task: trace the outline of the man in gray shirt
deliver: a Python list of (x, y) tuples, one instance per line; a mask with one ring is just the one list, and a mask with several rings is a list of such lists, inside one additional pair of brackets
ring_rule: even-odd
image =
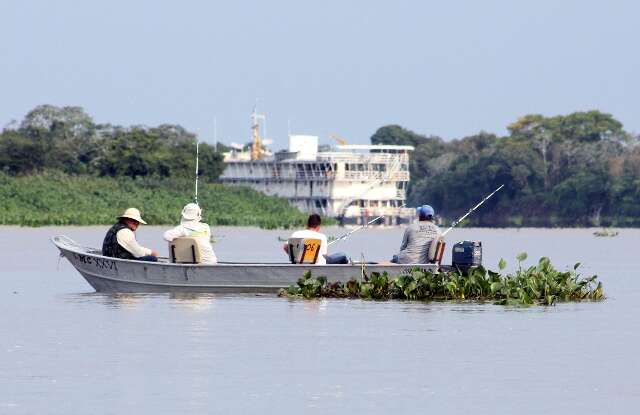
[(406, 228), (398, 255), (395, 255), (391, 262), (403, 264), (423, 264), (428, 263), (428, 255), (430, 247), (433, 242), (441, 233), (440, 229), (433, 223), (434, 209), (428, 205), (424, 205), (417, 209), (419, 222), (411, 225)]

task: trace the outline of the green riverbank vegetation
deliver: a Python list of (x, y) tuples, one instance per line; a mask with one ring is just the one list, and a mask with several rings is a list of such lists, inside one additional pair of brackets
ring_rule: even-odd
[(557, 116), (525, 115), (508, 126), (508, 135), (502, 136), (483, 132), (457, 140), (444, 141), (441, 137), (418, 134), (397, 125), (382, 126), (371, 138), (373, 144), (398, 144), (416, 146), (410, 160), (411, 181), (408, 191), (409, 205), (431, 204), (447, 222), (456, 218), (501, 184), (505, 184), (505, 188), (468, 219), (468, 226), (595, 226), (640, 227), (640, 139), (624, 130), (621, 123), (608, 114), (597, 111), (589, 111)]
[[(299, 297), (308, 299), (322, 297), (345, 298), (358, 298), (368, 300), (386, 300), (393, 299), (431, 301), (453, 300), (490, 301), (500, 305), (550, 305), (561, 302), (605, 299), (602, 283), (594, 276), (583, 278), (578, 271), (580, 264), (567, 271), (558, 271), (546, 257), (541, 258), (536, 265), (523, 269), (522, 264), (527, 255), (523, 253), (518, 256), (518, 270), (514, 273), (505, 275), (479, 267), (466, 272), (433, 273), (415, 269), (406, 274), (392, 277), (385, 273), (372, 273), (366, 276), (360, 281), (353, 279), (346, 282), (328, 283), (324, 276), (313, 277), (309, 271), (294, 285), (280, 291), (280, 296), (289, 297)], [(506, 262), (502, 259), (499, 264), (500, 272), (506, 267)]]
[[(181, 208), (192, 199), (194, 181), (184, 178), (151, 178), (72, 176), (58, 172), (14, 177), (0, 173), (0, 224), (32, 226), (53, 225), (81, 225), (112, 224), (117, 216), (132, 205), (141, 209), (144, 218), (151, 225), (174, 225), (179, 223)], [(203, 220), (211, 225), (257, 226), (264, 228), (280, 228), (305, 227), (307, 215), (294, 208), (284, 199), (268, 196), (245, 187), (227, 187), (220, 184), (200, 182), (198, 200), (203, 209)]]

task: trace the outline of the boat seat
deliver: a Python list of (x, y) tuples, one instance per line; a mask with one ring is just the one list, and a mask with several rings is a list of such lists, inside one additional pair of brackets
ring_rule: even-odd
[(288, 250), (290, 262), (293, 264), (315, 264), (317, 260), (320, 251), (321, 239), (301, 238), (288, 238)]
[(432, 241), (429, 248), (428, 257), (428, 263), (436, 264), (440, 265), (442, 260), (446, 244), (442, 236), (438, 236), (437, 238)]
[(190, 263), (195, 264), (201, 262), (201, 253), (196, 239), (191, 237), (179, 237), (170, 242), (169, 243), (169, 251), (170, 261), (173, 263)]

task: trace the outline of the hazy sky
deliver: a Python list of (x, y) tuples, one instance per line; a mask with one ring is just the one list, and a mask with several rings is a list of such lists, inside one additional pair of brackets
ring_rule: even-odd
[(259, 110), (268, 116), (268, 131), (278, 148), (285, 146), (288, 120), (293, 132), (319, 135), (324, 143), (329, 133), (337, 133), (353, 143), (366, 143), (378, 127), (392, 122), (421, 133), (457, 138), (483, 130), (503, 134), (506, 125), (525, 113), (562, 114), (580, 110), (599, 109), (613, 114), (629, 131), (640, 132), (640, 62), (638, 24), (640, 1), (512, 1), (273, 1), (184, 1), (168, 3), (159, 1), (58, 1), (1, 0), (0, 9), (0, 127), (13, 119), (20, 119), (34, 106), (44, 104), (83, 106), (96, 122), (109, 122), (120, 125), (178, 123), (212, 141), (215, 116), (220, 141), (249, 142), (249, 115), (257, 98)]

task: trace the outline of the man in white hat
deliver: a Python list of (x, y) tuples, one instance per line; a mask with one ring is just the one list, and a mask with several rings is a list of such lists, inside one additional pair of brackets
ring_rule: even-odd
[(122, 215), (118, 217), (118, 222), (111, 227), (104, 238), (102, 249), (102, 255), (110, 257), (125, 259), (132, 259), (146, 261), (157, 262), (158, 252), (141, 246), (137, 243), (134, 233), (140, 224), (147, 224), (141, 217), (140, 212), (137, 208), (128, 208)]
[(184, 206), (181, 215), (181, 224), (167, 231), (163, 235), (164, 239), (170, 242), (179, 237), (192, 237), (196, 239), (200, 251), (201, 263), (206, 264), (213, 264), (217, 263), (217, 258), (213, 250), (211, 243), (211, 231), (209, 225), (201, 222), (202, 216), (202, 211), (198, 204), (194, 203), (190, 203)]

